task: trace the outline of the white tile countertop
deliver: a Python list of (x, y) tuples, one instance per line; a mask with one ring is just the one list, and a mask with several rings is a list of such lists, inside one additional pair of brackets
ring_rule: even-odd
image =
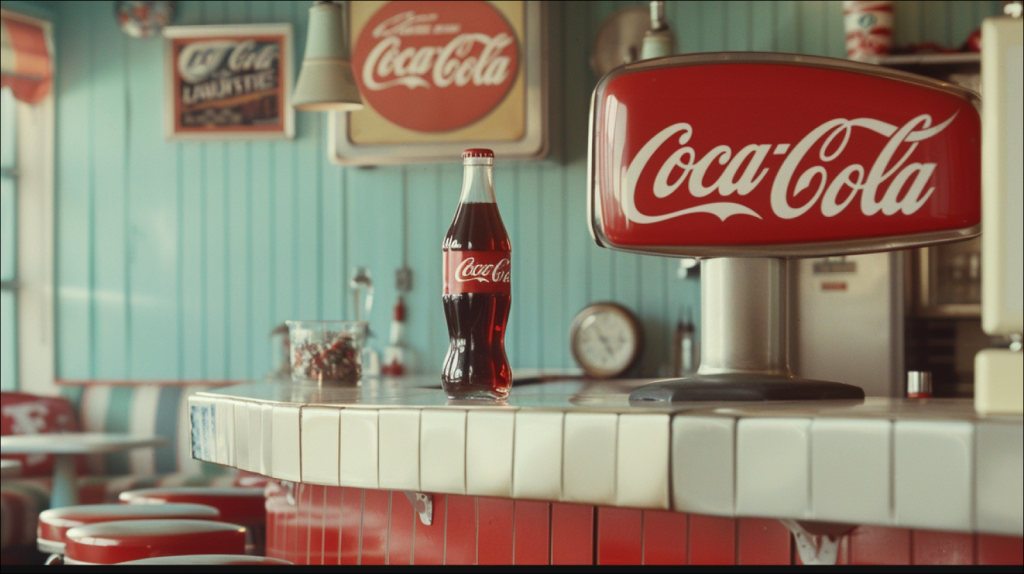
[(193, 457), (288, 481), (335, 486), (489, 496), (676, 511), (728, 517), (764, 517), (1022, 536), (1024, 529), (1024, 428), (1021, 417), (979, 417), (971, 400), (869, 398), (863, 402), (739, 403), (693, 403), (663, 407), (630, 407), (628, 391), (650, 380), (595, 382), (564, 380), (514, 386), (507, 404), (448, 401), (434, 378), (366, 379), (359, 387), (323, 387), (282, 382), (253, 383), (199, 393), (189, 398)]

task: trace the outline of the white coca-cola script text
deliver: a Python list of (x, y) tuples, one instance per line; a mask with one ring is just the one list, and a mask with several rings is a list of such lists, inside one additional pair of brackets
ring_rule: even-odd
[[(408, 89), (436, 87), (491, 86), (501, 85), (509, 78), (511, 58), (503, 53), (506, 47), (514, 44), (514, 38), (509, 34), (502, 32), (492, 36), (480, 33), (460, 33), (443, 45), (402, 48), (402, 36), (450, 35), (452, 31), (462, 29), (458, 24), (435, 24), (438, 14), (419, 14), (409, 11), (387, 19), (374, 28), (372, 36), (379, 41), (370, 51), (362, 68), (362, 82), (367, 90), (378, 91), (402, 85)], [(479, 56), (470, 55), (478, 44), (483, 45)]]
[[(762, 220), (763, 216), (748, 205), (734, 201), (715, 201), (664, 213), (642, 213), (636, 204), (636, 188), (652, 157), (666, 145), (679, 145), (657, 169), (652, 190), (656, 198), (663, 199), (676, 193), (685, 184), (689, 195), (698, 200), (712, 197), (747, 196), (764, 181), (772, 169), (763, 166), (769, 154), (785, 156), (772, 181), (770, 203), (774, 215), (785, 220), (796, 219), (816, 207), (824, 217), (833, 217), (843, 212), (859, 196), (859, 209), (864, 216), (914, 214), (932, 197), (935, 188), (926, 186), (938, 166), (935, 162), (909, 162), (919, 143), (940, 133), (953, 122), (957, 114), (934, 127), (931, 115), (921, 114), (900, 127), (872, 118), (833, 119), (814, 128), (790, 150), (790, 144), (749, 144), (735, 153), (729, 145), (718, 145), (700, 156), (689, 144), (695, 129), (688, 123), (676, 123), (666, 127), (644, 144), (632, 162), (613, 180), (614, 192), (627, 219), (638, 224), (651, 224), (695, 213), (713, 214), (723, 221), (734, 215), (748, 215)], [(859, 128), (888, 138), (869, 167), (854, 162), (830, 172), (823, 166), (840, 158), (852, 138), (865, 135)], [(612, 143), (612, 166), (622, 166), (623, 137), (617, 136)], [(726, 167), (714, 181), (705, 180), (709, 168), (715, 163)], [(797, 175), (798, 169), (815, 146), (819, 146), (816, 160)], [(624, 127), (624, 117), (608, 117), (617, 132)]]
[(460, 262), (456, 269), (455, 279), (460, 282), (468, 282), (473, 281), (487, 283), (510, 283), (510, 259), (506, 258), (501, 260), (495, 264), (477, 264), (474, 257), (470, 257)]

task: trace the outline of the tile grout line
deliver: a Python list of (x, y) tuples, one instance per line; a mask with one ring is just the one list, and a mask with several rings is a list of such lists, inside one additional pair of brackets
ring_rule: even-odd
[(807, 486), (806, 503), (805, 518), (809, 520), (813, 520), (815, 516), (814, 508), (813, 489), (813, 480), (814, 476), (813, 469), (814, 459), (813, 455), (814, 449), (814, 419), (808, 419), (807, 434)]
[(442, 558), (442, 565), (448, 565), (447, 558), (447, 544), (448, 540), (447, 535), (447, 530), (448, 504), (449, 496), (445, 494), (445, 526), (443, 530)]
[(325, 565), (326, 553), (326, 538), (327, 516), (328, 512), (327, 503), (327, 487), (324, 487), (323, 494), (323, 500), (321, 518), (321, 541), (320, 545), (321, 551), (321, 555), (320, 559), (321, 565)]
[[(895, 490), (896, 474), (896, 425), (895, 421), (889, 421), (889, 471), (888, 475), (889, 497), (889, 521), (892, 527), (896, 527), (898, 520), (898, 515), (896, 507), (896, 494)], [(850, 543), (852, 554), (852, 535)]]
[(969, 517), (971, 530), (977, 533), (977, 477), (978, 473), (979, 439), (978, 435), (979, 425), (976, 423), (971, 424), (972, 442), (973, 451), (970, 463), (970, 470), (971, 470), (969, 491), (970, 495), (969, 508)]
[(646, 524), (646, 518), (647, 510), (641, 510), (641, 529), (640, 552), (640, 564), (641, 566), (645, 565), (645, 546)]
[(394, 491), (388, 491), (389, 496), (388, 499), (388, 515), (384, 554), (385, 562), (385, 566), (390, 565), (390, 543), (391, 527), (393, 507)]
[(357, 565), (361, 565), (363, 548), (363, 524), (365, 517), (365, 505), (366, 489), (360, 489), (361, 495), (361, 504), (359, 526), (359, 532), (357, 552)]

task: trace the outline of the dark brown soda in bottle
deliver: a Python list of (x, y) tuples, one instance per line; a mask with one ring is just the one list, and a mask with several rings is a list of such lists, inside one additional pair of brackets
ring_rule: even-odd
[(493, 151), (481, 149), (470, 149), (463, 152), (464, 182), (459, 205), (443, 244), (444, 278), (443, 303), (450, 339), (450, 345), (443, 365), (442, 386), (450, 399), (504, 399), (509, 395), (513, 376), (503, 346), (511, 299), (511, 245), (494, 199), (493, 182)]

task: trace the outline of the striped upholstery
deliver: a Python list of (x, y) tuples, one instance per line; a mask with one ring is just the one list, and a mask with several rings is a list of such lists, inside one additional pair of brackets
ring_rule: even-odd
[[(235, 486), (238, 477), (234, 470), (192, 459), (187, 397), (192, 393), (210, 387), (173, 384), (147, 384), (90, 383), (61, 386), (61, 393), (76, 406), (82, 431), (126, 433), (163, 436), (169, 439), (169, 445), (154, 449), (142, 449), (87, 458), (88, 476), (79, 478), (79, 494), (82, 504), (116, 502), (121, 492), (139, 488), (185, 486)], [(39, 513), (49, 508), (51, 478), (26, 478), (6, 481), (0, 489), (0, 550), (35, 545), (35, 532)]]
[(209, 387), (162, 384), (144, 384), (132, 385), (92, 383), (87, 385), (62, 387), (62, 393), (77, 406), (82, 430), (89, 432), (117, 432), (162, 436), (170, 439), (168, 445), (154, 449), (141, 449), (94, 457), (87, 461), (89, 474), (101, 476), (124, 475), (203, 474), (217, 475), (227, 473), (229, 469), (194, 460), (191, 455), (187, 397), (192, 393)]

